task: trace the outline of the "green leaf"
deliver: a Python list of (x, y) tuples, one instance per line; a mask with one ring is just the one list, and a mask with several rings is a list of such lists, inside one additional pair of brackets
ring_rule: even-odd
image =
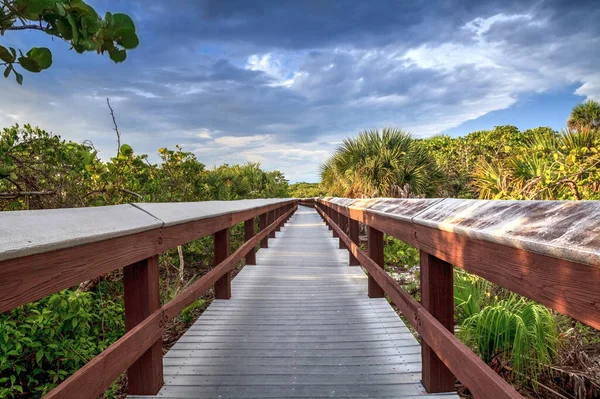
[(4, 61), (5, 62), (10, 63), (14, 62), (14, 58), (8, 50), (4, 47), (0, 45), (0, 60)]
[(36, 60), (23, 56), (18, 58), (18, 60), (21, 66), (27, 71), (37, 73), (41, 71), (41, 69)]
[(126, 57), (126, 50), (122, 50), (114, 48), (109, 51), (109, 55), (112, 60), (117, 63), (125, 61)]
[(67, 23), (69, 22), (62, 19), (58, 19), (56, 22), (56, 27), (60, 36), (61, 36), (66, 40), (71, 40), (73, 36), (72, 35), (72, 31), (71, 26)]
[(16, 80), (18, 84), (22, 85), (23, 81), (23, 77), (22, 74), (21, 74), (16, 71), (14, 71)]
[(43, 350), (39, 350), (36, 354), (36, 362), (39, 364), (41, 360), (42, 359), (44, 354)]
[(122, 144), (120, 148), (120, 153), (125, 156), (129, 156), (129, 155), (133, 154), (133, 150), (131, 146), (127, 144)]
[(49, 68), (52, 64), (52, 55), (51, 51), (47, 48), (43, 47), (34, 47), (27, 52), (27, 57), (35, 60), (38, 65), (40, 69), (45, 69)]
[(9, 64), (6, 68), (3, 74), (6, 79), (9, 75), (12, 69), (12, 64)]
[(126, 49), (131, 49), (136, 48), (139, 44), (139, 40), (137, 36), (133, 30), (127, 29), (129, 30), (120, 30), (116, 39), (117, 43), (124, 47)]
[(132, 29), (135, 33), (135, 25), (132, 19), (128, 15), (120, 13), (115, 13), (117, 14), (113, 14), (110, 20), (110, 26), (116, 31), (120, 29)]

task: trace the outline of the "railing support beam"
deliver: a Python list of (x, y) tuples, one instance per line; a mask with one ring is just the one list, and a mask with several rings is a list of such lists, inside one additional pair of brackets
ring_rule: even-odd
[[(229, 229), (224, 229), (214, 233), (214, 258), (215, 266), (225, 260), (230, 254), (230, 233)], [(216, 299), (231, 299), (231, 272), (228, 272), (217, 280), (214, 286), (215, 296)]]
[[(338, 220), (339, 226), (345, 234), (348, 234), (348, 217), (342, 214), (338, 213)], [(346, 245), (345, 244), (342, 239), (343, 238), (339, 238), (339, 249), (347, 249)]]
[[(384, 252), (383, 233), (375, 228), (368, 226), (368, 253), (369, 257), (383, 269), (384, 267)], [(381, 298), (385, 295), (384, 291), (377, 283), (373, 277), (369, 274), (368, 281), (368, 296), (371, 298)]]
[[(454, 323), (453, 270), (453, 266), (423, 251), (420, 251), (421, 304), (445, 327), (454, 334)], [(455, 378), (452, 373), (429, 346), (423, 340), (422, 345), (422, 382), (427, 392), (434, 393), (454, 391)]]
[[(255, 219), (253, 218), (245, 221), (244, 224), (244, 240), (247, 241), (251, 239), (255, 234)], [(256, 258), (255, 247), (245, 256), (245, 264), (250, 265), (256, 265)]]
[[(273, 210), (268, 213), (268, 217), (269, 225), (271, 225), (276, 219), (276, 212), (277, 211)], [(274, 230), (269, 233), (269, 238), (276, 238), (276, 234), (275, 230)]]
[[(349, 236), (352, 241), (357, 245), (359, 245), (359, 223), (357, 220), (349, 219)], [(360, 265), (360, 264), (357, 258), (349, 251), (349, 265), (352, 266), (356, 266)]]
[[(264, 213), (260, 215), (259, 216), (259, 227), (261, 231), (265, 230), (267, 228), (268, 224), (268, 213)], [(268, 248), (268, 237), (264, 237), (260, 242), (260, 247), (263, 248)]]
[[(146, 259), (123, 268), (124, 278), (124, 289), (125, 321), (126, 331), (130, 331), (160, 307), (159, 278), (159, 267), (158, 254)], [(160, 338), (138, 359), (127, 369), (128, 381), (128, 394), (133, 395), (156, 395), (163, 384), (162, 341)]]

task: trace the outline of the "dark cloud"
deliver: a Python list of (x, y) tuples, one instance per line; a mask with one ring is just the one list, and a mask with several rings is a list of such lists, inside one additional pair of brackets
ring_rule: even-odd
[[(76, 55), (60, 42), (47, 40), (55, 55), (53, 68), (38, 75), (26, 75), (25, 88), (17, 88), (11, 81), (3, 81), (0, 122), (6, 125), (15, 121), (36, 123), (74, 140), (92, 139), (107, 154), (113, 153), (114, 139), (106, 108), (106, 96), (111, 98), (124, 139), (141, 152), (154, 153), (157, 148), (180, 143), (197, 154), (208, 165), (224, 162), (262, 161), (268, 168), (280, 168), (293, 179), (315, 180), (319, 164), (343, 137), (361, 129), (393, 124), (423, 135), (435, 134), (492, 111), (510, 107), (523, 95), (575, 84), (579, 95), (600, 98), (599, 51), (600, 7), (595, 2), (538, 1), (366, 1), (266, 0), (144, 1), (120, 2), (98, 1), (98, 9), (133, 13), (140, 33), (141, 46), (130, 53), (127, 62), (118, 65), (92, 54)], [(39, 37), (26, 34), (24, 44), (39, 43)]]

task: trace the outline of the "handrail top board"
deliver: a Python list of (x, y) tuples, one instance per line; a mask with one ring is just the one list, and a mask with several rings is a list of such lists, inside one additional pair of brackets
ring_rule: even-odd
[(274, 199), (254, 199), (223, 201), (180, 202), (175, 203), (171, 202), (163, 203), (134, 203), (135, 206), (159, 219), (164, 223), (163, 227), (167, 227), (237, 212), (255, 209), (260, 207), (293, 201), (293, 198), (278, 198)]
[(145, 203), (75, 208), (0, 212), (0, 261), (19, 258), (93, 243), (174, 225), (250, 210), (293, 200), (294, 199), (261, 199), (230, 201), (215, 201), (172, 203)]
[(444, 198), (440, 199), (404, 199), (388, 198), (354, 199), (326, 197), (319, 200), (351, 209), (368, 211), (412, 224), (450, 232), (467, 237), (525, 250), (552, 257), (594, 266), (600, 266), (600, 201), (569, 201), (547, 200), (526, 201), (512, 200), (484, 200)]

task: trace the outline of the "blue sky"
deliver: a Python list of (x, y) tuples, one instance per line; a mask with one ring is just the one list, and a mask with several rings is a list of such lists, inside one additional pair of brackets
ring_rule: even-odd
[(116, 143), (105, 99), (110, 96), (123, 138), (136, 152), (147, 153), (156, 161), (156, 149), (180, 144), (209, 166), (225, 163), (260, 162), (266, 169), (279, 169), (292, 181), (318, 181), (318, 167), (344, 138), (366, 128), (399, 126), (421, 138), (441, 133), (457, 135), (510, 123), (522, 129), (539, 126), (563, 127), (571, 107), (587, 99), (600, 99), (600, 1), (390, 1), (254, 0), (152, 1), (98, 0), (89, 2), (102, 14), (106, 11), (129, 13), (135, 19), (141, 43), (124, 64), (114, 64), (105, 56), (76, 54), (64, 43), (37, 32), (7, 32), (0, 43), (26, 49), (33, 45), (50, 47), (54, 54), (54, 66), (38, 75), (26, 74), (22, 88), (11, 79), (0, 80), (0, 126), (29, 122), (75, 141), (91, 140), (106, 159), (115, 152)]

